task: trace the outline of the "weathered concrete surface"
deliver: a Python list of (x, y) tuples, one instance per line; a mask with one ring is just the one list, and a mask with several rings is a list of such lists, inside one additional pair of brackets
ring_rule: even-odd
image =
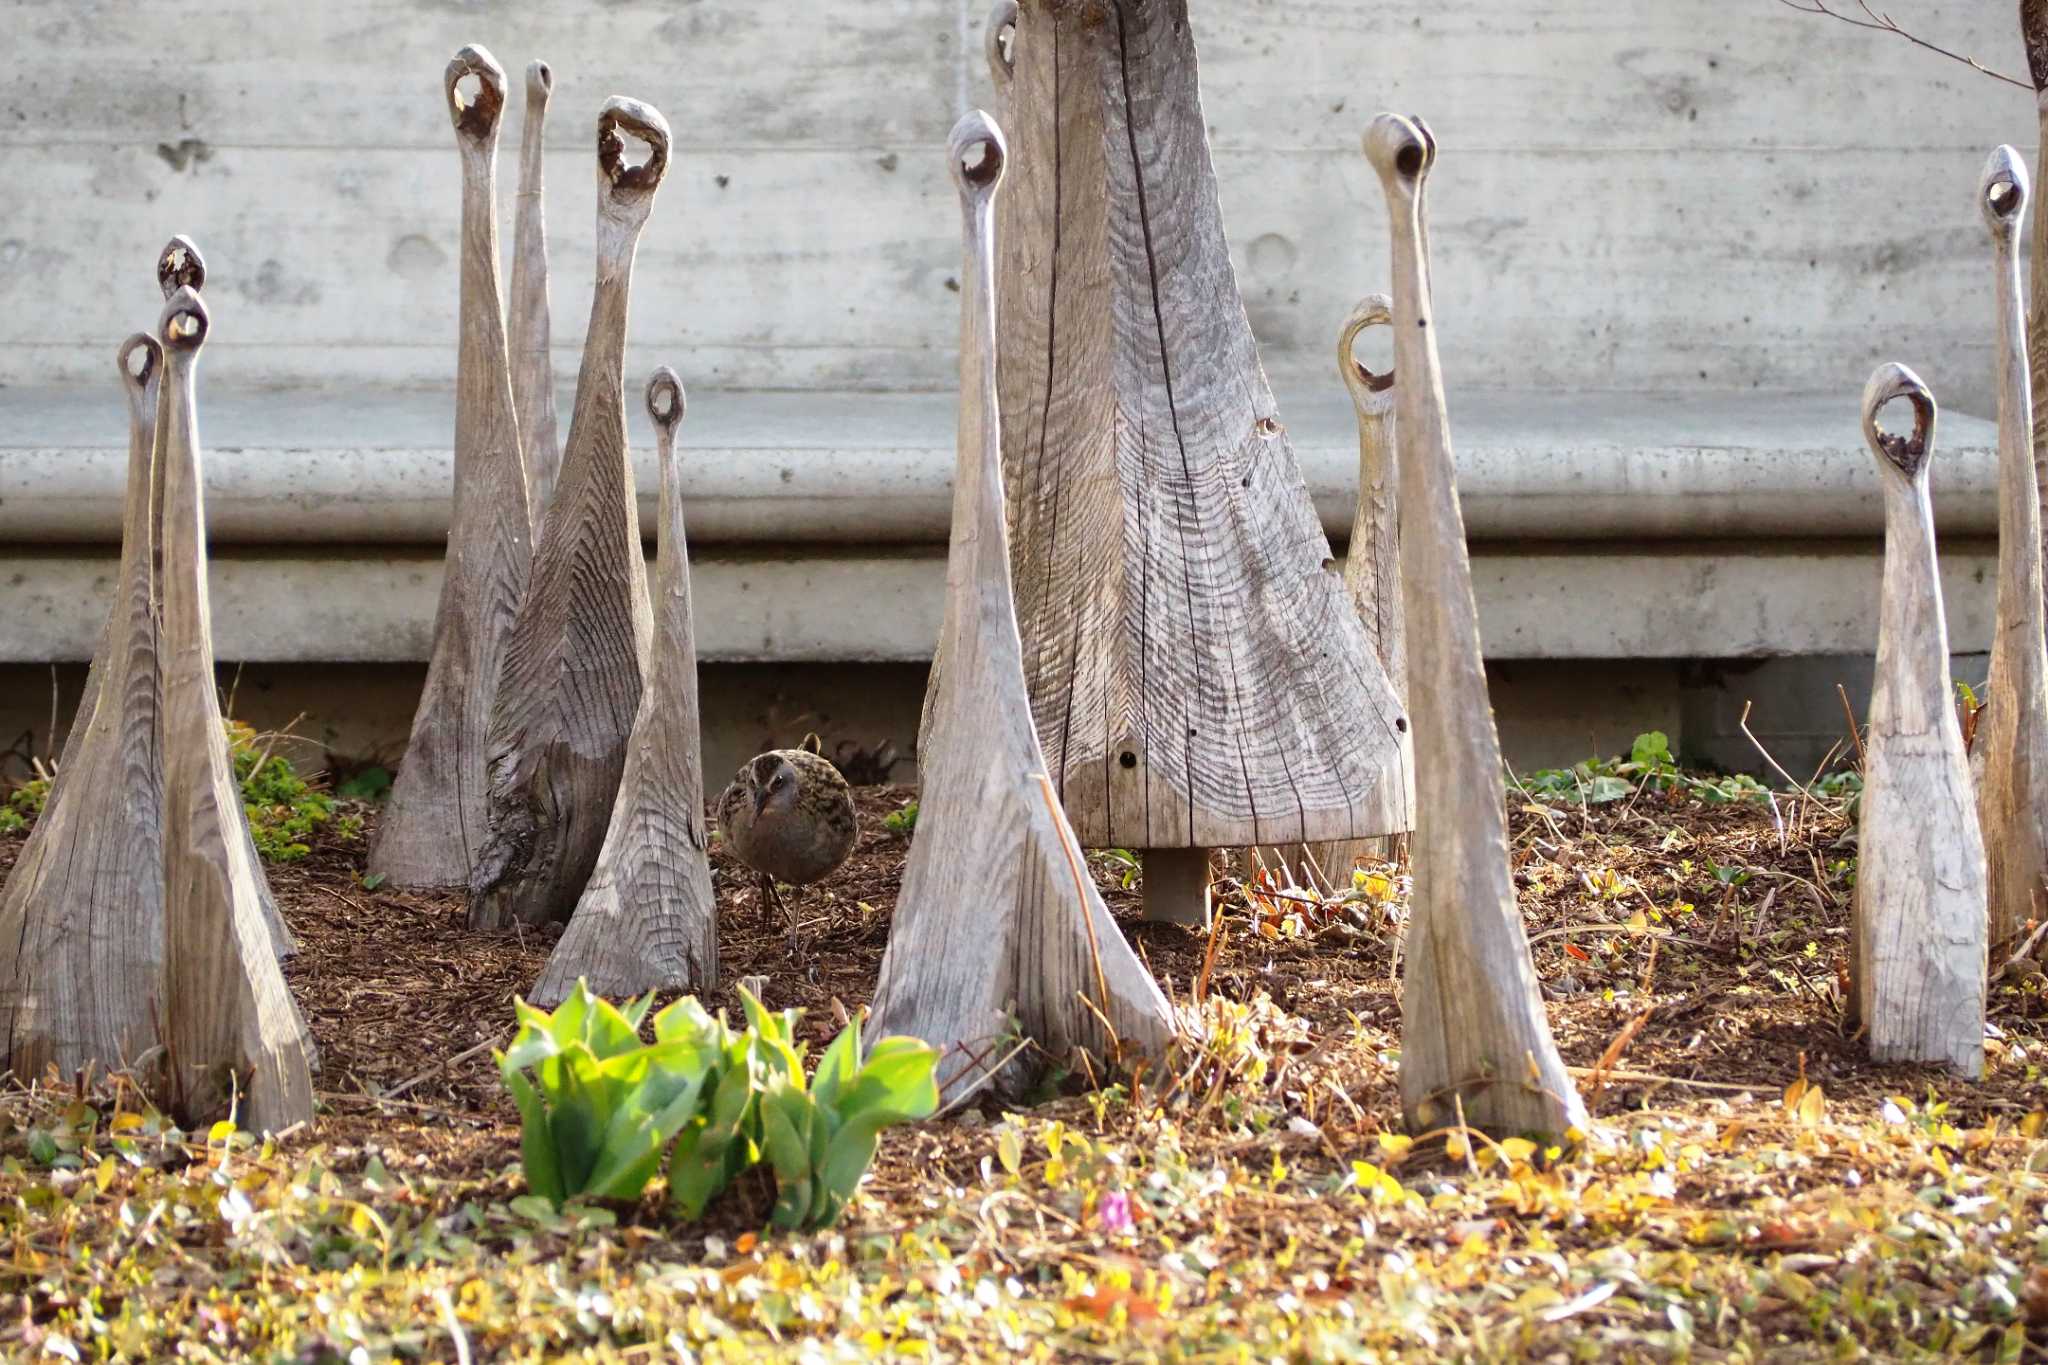
[[(1884, 526), (1877, 486), (1860, 445), (1855, 395), (1708, 395), (1472, 391), (1451, 399), (1467, 532), (1476, 540), (1625, 540), (1877, 536)], [(949, 525), (956, 400), (945, 394), (780, 393), (695, 390), (681, 441), (693, 545), (944, 543)], [(327, 391), (208, 392), (209, 526), (217, 543), (436, 545), (445, 538), (450, 498), (450, 394), (382, 390), (360, 398)], [(7, 394), (0, 436), (0, 543), (110, 543), (118, 539), (125, 440), (111, 384), (106, 391), (68, 388)], [(1357, 478), (1355, 418), (1336, 382), (1277, 396), (1325, 529), (1340, 546), (1350, 530)], [(1936, 522), (1945, 534), (1995, 534), (1996, 426), (1978, 418), (1944, 412), (1938, 433)], [(655, 478), (651, 432), (631, 415), (643, 527), (652, 527)]]
[[(981, 59), (985, 0), (876, 0), (826, 11), (737, 0), (577, 0), (516, 8), (395, 0), (313, 8), (235, 0), (201, 8), (80, 0), (16, 8), (0, 56), (0, 181), (13, 188), (0, 251), (0, 418), (14, 388), (102, 379), (109, 347), (148, 305), (150, 261), (170, 231), (192, 233), (212, 266), (209, 383), (440, 385), (452, 375), (458, 194), (437, 79), (448, 52), (478, 40), (514, 63), (545, 54), (557, 72), (547, 172), (558, 298), (576, 298), (592, 246), (590, 131), (599, 102), (614, 91), (647, 97), (675, 117), (674, 213), (656, 217), (641, 248), (629, 369), (675, 362), (692, 388), (950, 389), (957, 328), (957, 240), (939, 147), (954, 116), (974, 102), (1001, 111)], [(1433, 5), (1195, 0), (1205, 105), (1239, 281), (1269, 369), (1332, 385), (1326, 350), (1354, 299), (1386, 284), (1385, 213), (1356, 147), (1360, 129), (1383, 107), (1429, 117), (1447, 158), (1432, 187), (1435, 288), (1449, 388), (1854, 392), (1877, 359), (1909, 360), (1951, 409), (1988, 411), (1990, 301), (1972, 190), (1985, 148), (2032, 139), (2033, 97), (1899, 41), (1768, 3), (1454, 0)], [(2010, 5), (1924, 0), (1898, 17), (1919, 34), (2011, 70), (2023, 66)], [(581, 309), (559, 309), (557, 371), (571, 373), (583, 342)]]

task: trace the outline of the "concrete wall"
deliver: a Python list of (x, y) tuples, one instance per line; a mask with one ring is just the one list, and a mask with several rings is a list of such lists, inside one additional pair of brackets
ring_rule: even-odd
[[(559, 364), (572, 374), (587, 306), (593, 199), (590, 125), (604, 95), (631, 92), (662, 107), (679, 137), (673, 170), (641, 249), (629, 370), (673, 360), (694, 387), (950, 388), (957, 321), (957, 220), (938, 149), (963, 104), (993, 101), (981, 57), (982, 0), (871, 0), (832, 6), (737, 0), (552, 0), (548, 5), (409, 0), (295, 6), (269, 0), (14, 0), (0, 17), (0, 386), (103, 381), (113, 341), (154, 316), (148, 267), (169, 232), (193, 233), (214, 265), (211, 378), (218, 383), (445, 385), (453, 370), (458, 168), (438, 82), (457, 45), (482, 41), (512, 70), (543, 54), (558, 72), (549, 166)], [(1271, 368), (1326, 371), (1328, 347), (1351, 301), (1385, 279), (1384, 213), (1356, 139), (1375, 110), (1423, 112), (1444, 146), (1432, 187), (1438, 314), (1453, 388), (1856, 390), (1878, 358), (1914, 363), (1952, 408), (1985, 410), (1990, 344), (1988, 270), (1972, 186), (1990, 145), (2034, 142), (2033, 97), (1889, 37), (1802, 15), (1773, 0), (1437, 0), (1194, 0), (1207, 116), (1243, 293)], [(1898, 0), (1888, 7), (1908, 27), (2009, 70), (2024, 69), (2009, 2)]]

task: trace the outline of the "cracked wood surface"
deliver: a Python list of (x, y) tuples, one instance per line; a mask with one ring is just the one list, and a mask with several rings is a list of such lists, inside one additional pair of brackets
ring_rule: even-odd
[(1126, 943), (1084, 870), (1083, 854), (1045, 775), (1045, 759), (1031, 716), (1013, 599), (998, 428), (993, 200), (1007, 161), (1000, 129), (978, 109), (959, 120), (947, 153), (961, 198), (965, 244), (958, 449), (943, 645), (947, 669), (934, 700), (915, 832), (874, 1002), (875, 1034), (912, 1034), (940, 1049), (939, 1081), (946, 1103), (956, 1103), (991, 1083), (1008, 1093), (1026, 1082), (1030, 1068), (1013, 1049), (1021, 1036), (1058, 1058), (1079, 1047), (1099, 1055), (1159, 1056), (1174, 1031), (1173, 1014), (1155, 982)]
[(1407, 828), (1411, 806), (1402, 710), (1342, 587), (1258, 359), (1223, 236), (1184, 0), (1025, 0), (991, 58), (1015, 134), (1015, 184), (1001, 199), (998, 378), (1018, 617), (1036, 727), (1074, 831), (1087, 846), (1194, 848), (1370, 836)]
[(1999, 558), (1996, 616), (1987, 684), (1989, 702), (1973, 743), (1983, 754), (1977, 802), (1989, 871), (1990, 945), (1994, 952), (2011, 944), (2042, 911), (2044, 875), (2048, 875), (2048, 643), (2044, 643), (2042, 520), (2032, 439), (2033, 424), (2017, 237), (2028, 193), (2026, 168), (2011, 147), (1999, 147), (1985, 166), (1977, 197), (1992, 239), (1997, 303), (1997, 379), (1999, 434)]
[(39, 816), (0, 894), (0, 1064), (22, 1081), (39, 1081), (48, 1065), (67, 1077), (91, 1061), (108, 1071), (138, 1060), (158, 1040), (150, 1002), (163, 996), (163, 801), (154, 560), (156, 516), (154, 438), (162, 353), (156, 338), (138, 333), (122, 344), (117, 362), (131, 421), (121, 563), (112, 607), (72, 730)]
[(635, 718), (618, 795), (595, 872), (529, 999), (545, 1008), (565, 999), (580, 976), (600, 997), (617, 998), (651, 990), (710, 992), (717, 983), (716, 905), (710, 876), (703, 787), (697, 668), (680, 462), (676, 454), (676, 433), (685, 412), (684, 390), (675, 372), (665, 365), (656, 371), (647, 389), (647, 410), (657, 432), (661, 470), (659, 538), (653, 596), (653, 640), (646, 687)]
[(1386, 195), (1391, 223), (1398, 481), (1403, 507), (1399, 551), (1419, 818), (1411, 838), (1413, 883), (1403, 985), (1401, 1088), (1408, 1123), (1417, 1131), (1462, 1121), (1489, 1133), (1561, 1133), (1584, 1122), (1586, 1114), (1551, 1037), (1514, 892), (1501, 787), (1501, 755), (1489, 702), (1432, 317), (1424, 194), (1437, 149), (1425, 126), (1387, 113), (1376, 119), (1365, 136), (1364, 149)]
[[(1857, 845), (1859, 851), (1851, 958), (1851, 1013), (1866, 1029), (1871, 1056), (1879, 1062), (1939, 1062), (1975, 1079), (1983, 1071), (1987, 909), (1986, 860), (1950, 678), (1948, 639), (1939, 582), (1929, 482), (1936, 414), (1932, 395), (1913, 372), (1894, 363), (1874, 372), (1863, 397), (1863, 432), (1878, 467), (1886, 503), (1886, 535), (1874, 687), (1868, 713)], [(1881, 407), (1903, 397), (1914, 409), (1911, 435), (1887, 435), (1876, 423)]]
[[(627, 441), (623, 394), (623, 364), (634, 251), (668, 164), (669, 128), (658, 111), (635, 100), (612, 97), (598, 117), (598, 234), (592, 311), (560, 477), (544, 516), (527, 595), (520, 605), (501, 674), (489, 739), (489, 839), (470, 878), (470, 924), (481, 929), (569, 918), (594, 869), (607, 831), (641, 697), (653, 627)], [(644, 164), (626, 164), (627, 135), (651, 149)]]
[[(461, 162), (463, 223), (454, 446), (454, 501), (432, 651), (406, 750), (367, 867), (395, 887), (466, 887), (488, 836), (488, 742), (492, 711), (516, 614), (530, 578), (533, 520), (513, 398), (499, 281), (495, 194), (496, 141), (504, 103), (505, 75), (487, 50), (466, 46), (450, 61), (443, 80)], [(476, 96), (466, 100), (459, 87), (466, 77), (478, 81)]]
[(230, 814), (241, 806), (215, 690), (194, 367), (209, 330), (206, 309), (196, 290), (181, 287), (166, 304), (158, 333), (164, 359), (157, 422), (162, 494), (160, 599), (162, 703), (164, 938), (163, 1040), (170, 1071), (168, 1105), (187, 1128), (234, 1113), (244, 1127), (274, 1131), (313, 1116), (309, 1037), (277, 965), (273, 939), (265, 924), (249, 847)]
[(547, 62), (536, 59), (527, 68), (507, 320), (511, 381), (533, 526), (539, 526), (557, 480), (561, 460), (557, 422), (554, 372), (549, 348), (551, 335), (548, 244), (544, 207), (544, 129), (554, 76)]

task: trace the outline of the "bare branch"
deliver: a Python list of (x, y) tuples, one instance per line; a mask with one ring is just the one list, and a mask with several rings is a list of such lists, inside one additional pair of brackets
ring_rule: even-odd
[(2036, 88), (2031, 82), (2023, 81), (1987, 67), (1973, 57), (1940, 46), (1903, 29), (1887, 13), (1881, 14), (1872, 10), (1867, 0), (1858, 0), (1858, 8), (1867, 17), (1861, 19), (1828, 7), (1827, 0), (1780, 0), (1781, 4), (1803, 13), (1819, 15), (1832, 18), (1856, 27), (1892, 33), (1919, 47), (1964, 64), (1986, 76), (2028, 90)]

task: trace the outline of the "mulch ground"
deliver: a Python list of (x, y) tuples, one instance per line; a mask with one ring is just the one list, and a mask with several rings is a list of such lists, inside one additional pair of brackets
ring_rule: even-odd
[[(1716, 805), (1650, 792), (1605, 806), (1512, 808), (1516, 883), (1554, 1033), (1568, 1065), (1591, 1068), (1648, 1011), (1600, 1089), (1594, 1111), (1682, 1107), (1747, 1089), (1769, 1096), (1803, 1076), (1849, 1105), (1937, 1089), (1960, 1119), (2048, 1107), (2048, 1081), (2006, 1067), (1974, 1085), (1929, 1068), (1872, 1065), (1843, 1021), (1853, 832), (1839, 806), (1781, 798), (1780, 806)], [(324, 1123), (334, 1133), (415, 1125), (430, 1142), (465, 1130), (494, 1135), (488, 1145), (457, 1144), (479, 1160), (503, 1163), (515, 1118), (488, 1052), (510, 1035), (513, 997), (536, 980), (560, 929), (470, 932), (460, 896), (365, 890), (360, 872), (378, 811), (366, 804), (361, 838), (318, 842), (307, 859), (268, 867), (273, 887), (301, 948), (284, 971), (319, 1046)], [(1246, 1002), (1262, 994), (1318, 1036), (1350, 1035), (1355, 1024), (1395, 1048), (1399, 1038), (1398, 923), (1406, 879), (1394, 865), (1366, 869), (1368, 888), (1343, 902), (1233, 864), (1216, 888), (1222, 919), (1205, 992)], [(768, 1006), (804, 1008), (806, 1036), (820, 1044), (834, 1031), (833, 1001), (851, 1009), (868, 1001), (877, 977), (909, 840), (882, 827), (915, 793), (905, 788), (857, 788), (864, 835), (847, 866), (797, 900), (802, 952), (792, 959), (781, 913), (760, 903), (753, 876), (713, 846), (713, 879), (720, 905), (720, 990), (706, 1003), (740, 1017), (736, 983), (750, 980)], [(1124, 862), (1094, 854), (1090, 866), (1122, 929), (1175, 1001), (1189, 999), (1211, 945), (1205, 932), (1142, 922)], [(1994, 1050), (2032, 1047), (2044, 1012), (2036, 963), (2012, 967), (1993, 991)], [(1398, 1125), (1397, 1079), (1390, 1067), (1352, 1087), (1351, 1099), (1386, 1125)], [(0, 876), (10, 866), (21, 839), (0, 835)]]

